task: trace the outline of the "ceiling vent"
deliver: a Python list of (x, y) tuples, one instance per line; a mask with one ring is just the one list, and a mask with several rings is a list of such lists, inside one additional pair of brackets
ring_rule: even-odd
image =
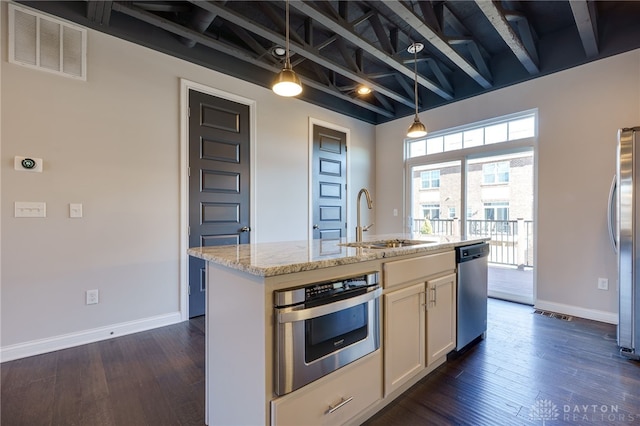
[(9, 62), (81, 80), (86, 80), (86, 55), (87, 33), (85, 29), (13, 4), (9, 4)]

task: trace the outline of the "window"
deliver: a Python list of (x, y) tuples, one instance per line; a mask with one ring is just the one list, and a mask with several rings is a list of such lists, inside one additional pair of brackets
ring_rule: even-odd
[(439, 219), (440, 211), (440, 205), (438, 204), (423, 204), (422, 207), (423, 214), (423, 218), (428, 219)]
[(485, 220), (507, 221), (509, 216), (509, 202), (484, 202), (484, 210), (485, 214), (484, 216)]
[(501, 162), (483, 164), (482, 168), (483, 172), (483, 183), (486, 184), (509, 183), (509, 177), (510, 165), (508, 161), (503, 161)]
[(459, 128), (429, 135), (428, 138), (407, 141), (407, 158), (411, 158), (492, 144), (500, 143), (528, 138), (536, 137), (536, 122), (537, 114), (534, 110), (509, 116)]
[(420, 172), (421, 182), (421, 189), (425, 189), (440, 188), (440, 170), (429, 170)]
[(484, 205), (485, 228), (493, 233), (511, 234), (509, 220), (509, 202), (486, 202)]
[(454, 207), (449, 207), (448, 211), (449, 213), (449, 218), (452, 219), (456, 218), (456, 208)]

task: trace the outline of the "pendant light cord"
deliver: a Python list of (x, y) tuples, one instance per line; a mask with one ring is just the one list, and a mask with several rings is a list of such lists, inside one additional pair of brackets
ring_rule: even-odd
[(414, 57), (414, 94), (415, 110), (416, 118), (418, 115), (418, 92), (417, 71), (417, 47), (415, 42), (413, 43)]
[(289, 47), (289, 35), (290, 37), (289, 30), (289, 0), (287, 0), (285, 9), (286, 15), (286, 53), (285, 64), (285, 68), (291, 68), (290, 60)]

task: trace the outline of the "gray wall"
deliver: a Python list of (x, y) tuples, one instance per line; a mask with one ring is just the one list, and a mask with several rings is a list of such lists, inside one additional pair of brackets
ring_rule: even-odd
[[(617, 301), (615, 256), (607, 234), (606, 211), (609, 188), (615, 169), (616, 132), (618, 128), (640, 125), (640, 50), (636, 50), (425, 112), (419, 116), (432, 132), (535, 108), (539, 109), (539, 134), (537, 154), (537, 306), (566, 313), (607, 321), (616, 321)], [(404, 196), (397, 189), (403, 182), (403, 138), (411, 120), (407, 118), (380, 125), (376, 129), (376, 173), (378, 209), (375, 216), (379, 232), (400, 232), (403, 228), (403, 215), (392, 216), (393, 208), (403, 210)], [(597, 290), (597, 277), (609, 278), (609, 291)]]
[[(27, 353), (34, 342), (45, 348), (49, 343), (81, 341), (84, 334), (109, 337), (112, 330), (129, 330), (174, 321), (180, 316), (180, 147), (180, 78), (186, 79), (256, 101), (255, 223), (253, 241), (306, 240), (308, 231), (308, 130), (310, 117), (350, 130), (351, 188), (374, 187), (374, 127), (295, 99), (284, 99), (265, 89), (94, 31), (88, 33), (88, 77), (86, 83), (7, 63), (6, 3), (2, 1), (1, 126), (1, 349), (19, 349)], [(14, 217), (14, 201), (46, 201), (47, 217), (43, 219)], [(44, 173), (14, 172), (13, 157), (24, 155), (44, 158)], [(84, 302), (84, 290), (100, 289), (100, 304), (87, 306)], [(83, 203), (84, 218), (68, 219), (68, 203)], [(355, 208), (349, 214), (354, 224)]]

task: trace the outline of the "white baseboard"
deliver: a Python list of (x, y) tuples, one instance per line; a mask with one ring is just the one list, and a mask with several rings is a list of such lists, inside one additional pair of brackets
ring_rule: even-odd
[(537, 300), (534, 306), (537, 309), (559, 313), (578, 317), (617, 325), (618, 323), (618, 314), (610, 312), (584, 308), (576, 306), (563, 304), (541, 300)]
[(488, 290), (488, 297), (504, 300), (527, 305), (533, 305), (533, 301), (532, 298), (511, 293), (506, 293), (498, 291)]
[(177, 323), (182, 321), (181, 312), (174, 312), (172, 313), (111, 325), (53, 337), (35, 340), (3, 347), (0, 348), (0, 362), (4, 362), (45, 353), (108, 339)]

